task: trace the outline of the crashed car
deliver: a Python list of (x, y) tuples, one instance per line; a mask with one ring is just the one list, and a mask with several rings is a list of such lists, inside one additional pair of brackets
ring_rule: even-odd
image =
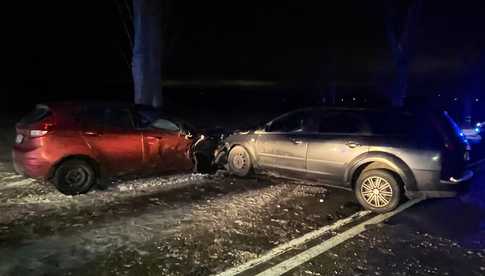
[(462, 134), (461, 130), (446, 112), (433, 112), (429, 114), (413, 114), (406, 111), (315, 107), (297, 110), (280, 116), (259, 129), (236, 133), (226, 138), (223, 145), (217, 151), (216, 162), (223, 165), (233, 174), (243, 177), (255, 172), (273, 172), (285, 177), (310, 180), (324, 185), (342, 188), (353, 191), (359, 203), (367, 209), (377, 212), (388, 212), (397, 207), (405, 194), (408, 198), (425, 197), (447, 197), (456, 195), (473, 176), (473, 172), (467, 169), (470, 158), (470, 146)]
[(33, 111), (21, 119), (16, 126), (16, 137), (12, 152), (14, 168), (19, 173), (34, 178), (52, 181), (60, 192), (69, 195), (86, 193), (96, 184), (103, 188), (109, 177), (128, 174), (156, 174), (172, 171), (210, 171), (215, 143), (199, 132), (188, 123), (168, 116), (162, 116), (153, 111), (126, 104), (78, 103), (57, 103), (59, 104), (37, 105)]

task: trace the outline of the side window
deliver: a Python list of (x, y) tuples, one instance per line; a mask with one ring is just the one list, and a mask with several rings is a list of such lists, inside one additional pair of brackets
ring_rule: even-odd
[(361, 117), (356, 114), (348, 112), (321, 112), (318, 130), (321, 133), (343, 133), (348, 134), (363, 133), (368, 131), (365, 121)]
[(106, 110), (105, 119), (105, 123), (107, 127), (109, 127), (121, 129), (133, 129), (134, 127), (132, 119), (130, 110), (126, 109), (118, 108), (109, 108), (107, 109)]
[(80, 121), (83, 127), (86, 128), (94, 127), (99, 128), (104, 128), (104, 125), (106, 109), (102, 107), (97, 107), (87, 106), (89, 107), (84, 107), (80, 113)]
[(164, 119), (158, 119), (152, 123), (152, 127), (163, 130), (172, 131), (179, 131), (179, 127), (174, 123), (168, 120)]
[(288, 115), (279, 118), (273, 121), (270, 126), (268, 130), (268, 132), (299, 132), (304, 130), (305, 121), (305, 117), (306, 115), (304, 111), (299, 111), (297, 112), (288, 114)]

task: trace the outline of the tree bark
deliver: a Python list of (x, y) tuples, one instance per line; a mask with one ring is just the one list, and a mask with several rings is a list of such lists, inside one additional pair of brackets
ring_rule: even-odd
[(148, 105), (157, 108), (161, 108), (163, 104), (161, 76), (162, 50), (162, 32), (161, 19), (162, 15), (161, 0), (133, 0), (133, 14), (134, 36), (134, 42), (132, 62), (132, 73), (134, 85), (134, 100), (136, 104)]

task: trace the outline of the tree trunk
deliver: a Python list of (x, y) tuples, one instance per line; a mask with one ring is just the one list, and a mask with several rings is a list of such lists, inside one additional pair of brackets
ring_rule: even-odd
[(134, 100), (136, 104), (148, 105), (157, 108), (161, 108), (163, 104), (161, 76), (161, 58), (162, 48), (161, 17), (162, 13), (161, 6), (161, 0), (133, 0), (134, 45), (133, 49), (132, 68), (132, 73), (134, 84)]

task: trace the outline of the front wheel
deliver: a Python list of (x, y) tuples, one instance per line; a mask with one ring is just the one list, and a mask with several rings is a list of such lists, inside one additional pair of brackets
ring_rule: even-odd
[(230, 172), (238, 176), (244, 177), (251, 173), (252, 166), (251, 159), (249, 154), (246, 149), (241, 146), (234, 146), (229, 153), (227, 163), (228, 161), (228, 167)]
[(395, 176), (384, 170), (371, 170), (361, 174), (357, 180), (354, 191), (358, 201), (365, 208), (374, 212), (381, 213), (392, 211), (399, 205), (401, 198), (401, 188)]
[(69, 160), (62, 163), (57, 169), (54, 176), (54, 183), (57, 189), (62, 193), (68, 195), (75, 195), (82, 194), (88, 192), (96, 181), (96, 175), (94, 169), (86, 162), (82, 160)]

